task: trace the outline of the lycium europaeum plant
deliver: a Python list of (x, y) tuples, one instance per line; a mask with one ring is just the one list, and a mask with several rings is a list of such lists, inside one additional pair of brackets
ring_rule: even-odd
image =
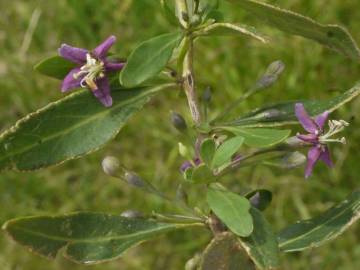
[[(207, 88), (200, 100), (193, 65), (196, 60), (194, 52), (197, 39), (219, 35), (237, 35), (266, 43), (267, 39), (250, 27), (223, 21), (218, 1), (204, 0), (160, 0), (164, 13), (171, 23), (178, 25), (176, 30), (153, 38), (142, 43), (123, 61), (108, 52), (115, 41), (115, 36), (111, 36), (93, 51), (62, 45), (58, 55), (45, 60), (35, 67), (43, 74), (63, 80), (59, 87), (62, 92), (78, 88), (86, 88), (69, 95), (22, 119), (0, 136), (0, 169), (27, 171), (41, 169), (89, 154), (110, 141), (133, 114), (141, 109), (153, 97), (169, 89), (180, 88), (185, 94), (193, 123), (187, 123), (180, 114), (172, 112), (171, 121), (176, 129), (191, 138), (191, 142), (173, 142), (179, 145), (180, 161), (178, 188), (175, 199), (166, 194), (124, 165), (118, 157), (106, 157), (102, 162), (103, 171), (108, 175), (122, 180), (129, 185), (161, 198), (179, 211), (172, 214), (148, 213), (126, 210), (120, 215), (86, 212), (55, 216), (36, 216), (11, 220), (2, 227), (14, 240), (40, 255), (53, 259), (62, 248), (66, 257), (77, 263), (92, 264), (115, 259), (132, 246), (166, 232), (201, 227), (212, 232), (213, 238), (205, 249), (186, 264), (186, 269), (280, 269), (279, 253), (298, 251), (319, 246), (341, 234), (360, 217), (360, 192), (354, 192), (341, 203), (310, 220), (300, 221), (277, 232), (265, 218), (262, 213), (272, 201), (272, 193), (262, 188), (235, 193), (227, 189), (222, 177), (245, 167), (261, 163), (274, 165), (286, 169), (302, 166), (307, 161), (304, 177), (309, 178), (316, 162), (320, 159), (333, 168), (328, 145), (333, 142), (346, 143), (345, 138), (333, 137), (350, 124), (342, 120), (330, 120), (328, 129), (326, 123), (330, 113), (349, 102), (360, 94), (360, 84), (330, 100), (293, 101), (267, 105), (233, 118), (233, 113), (240, 103), (276, 83), (286, 65), (280, 61), (272, 62), (266, 71), (250, 89), (217, 114), (208, 110), (212, 92)], [(321, 24), (301, 15), (253, 0), (229, 0), (234, 6), (250, 12), (270, 25), (290, 34), (301, 36), (322, 44), (356, 61), (360, 61), (360, 51), (349, 33), (339, 26)], [(188, 201), (187, 191), (202, 186), (207, 205)], [(281, 127), (301, 124), (308, 134), (297, 133)]]

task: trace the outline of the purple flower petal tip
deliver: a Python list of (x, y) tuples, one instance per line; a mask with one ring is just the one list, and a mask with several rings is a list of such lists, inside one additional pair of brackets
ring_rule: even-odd
[(110, 95), (105, 93), (101, 90), (97, 90), (93, 91), (94, 96), (106, 107), (111, 107), (113, 103), (112, 97)]
[(112, 97), (110, 96), (105, 96), (104, 98), (100, 99), (101, 103), (106, 107), (111, 107), (113, 103)]
[(86, 49), (78, 48), (70, 46), (66, 44), (62, 44), (60, 48), (58, 50), (59, 55), (64, 58), (68, 60), (77, 64), (82, 64), (86, 62), (86, 56), (88, 52)]
[(304, 105), (301, 103), (296, 103), (295, 106), (295, 112), (296, 116), (301, 124), (304, 128), (306, 130), (311, 133), (315, 133), (318, 131), (318, 127), (314, 121), (308, 114), (305, 109)]
[(116, 41), (116, 37), (113, 35), (112, 35), (109, 37), (102, 43), (100, 45), (94, 49), (94, 53), (97, 57), (102, 58), (104, 58), (109, 50), (113, 45)]

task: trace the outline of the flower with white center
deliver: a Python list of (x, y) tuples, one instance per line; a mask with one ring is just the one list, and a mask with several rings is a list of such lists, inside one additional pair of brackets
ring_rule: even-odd
[(343, 120), (332, 120), (328, 121), (329, 127), (329, 131), (325, 133), (324, 130), (324, 126), (329, 116), (329, 112), (325, 111), (325, 112), (317, 116), (313, 119), (309, 116), (305, 109), (303, 104), (297, 103), (295, 106), (295, 112), (298, 119), (304, 129), (310, 133), (305, 135), (299, 134), (296, 136), (303, 141), (312, 145), (312, 146), (308, 153), (308, 160), (307, 165), (305, 171), (305, 177), (308, 178), (312, 173), (314, 167), (317, 161), (320, 160), (324, 161), (329, 167), (333, 167), (333, 163), (331, 159), (329, 150), (327, 144), (329, 143), (336, 142), (344, 144), (346, 143), (346, 139), (344, 137), (340, 138), (332, 138), (350, 124)]
[(64, 43), (59, 50), (60, 56), (78, 65), (78, 66), (71, 70), (64, 79), (61, 89), (62, 93), (79, 87), (88, 88), (94, 95), (104, 106), (109, 107), (112, 105), (112, 99), (110, 93), (110, 85), (107, 76), (110, 72), (118, 71), (122, 69), (125, 63), (121, 62), (110, 62), (107, 58), (107, 54), (109, 50), (115, 42), (116, 40), (115, 36), (111, 36), (92, 51), (89, 51), (85, 49), (72, 47)]

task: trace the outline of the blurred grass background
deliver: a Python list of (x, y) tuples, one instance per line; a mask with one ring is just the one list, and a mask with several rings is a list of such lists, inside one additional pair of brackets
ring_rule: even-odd
[[(168, 119), (170, 110), (175, 110), (188, 116), (185, 98), (174, 91), (155, 99), (141, 112), (135, 116), (114, 141), (95, 154), (45, 170), (28, 173), (0, 172), (0, 223), (15, 217), (37, 214), (57, 214), (80, 210), (103, 211), (117, 214), (127, 209), (136, 209), (149, 213), (153, 210), (169, 212), (174, 209), (153, 197), (146, 196), (103, 174), (100, 165), (102, 158), (110, 154), (119, 157), (124, 164), (148, 179), (161, 189), (173, 195), (181, 178), (177, 170), (182, 161), (178, 156), (176, 142), (183, 139), (171, 126)], [(149, 0), (53, 0), (20, 0), (10, 1), (0, 0), (0, 131), (5, 130), (21, 117), (61, 97), (59, 82), (36, 74), (32, 68), (38, 61), (55, 53), (60, 44), (64, 42), (81, 47), (92, 48), (109, 35), (114, 34), (119, 38), (114, 51), (125, 56), (141, 41), (172, 29), (161, 14), (159, 1)], [(267, 27), (250, 15), (223, 2), (222, 7), (227, 21), (252, 24), (271, 38), (271, 44), (265, 45), (239, 37), (205, 39), (197, 43), (196, 56), (196, 70), (200, 93), (207, 84), (214, 88), (213, 114), (230, 101), (237, 97), (251, 85), (270, 62), (280, 59), (287, 65), (286, 72), (271, 90), (248, 101), (239, 108), (239, 113), (254, 108), (262, 103), (301, 98), (314, 98), (325, 99), (338, 94), (352, 87), (360, 78), (359, 65), (310, 41), (288, 36)], [(315, 215), (341, 200), (359, 186), (360, 132), (360, 98), (336, 112), (333, 116), (351, 122), (352, 127), (346, 131), (348, 145), (331, 147), (337, 168), (328, 171), (323, 165), (319, 165), (310, 181), (304, 181), (302, 168), (291, 171), (282, 171), (262, 166), (248, 168), (224, 179), (225, 184), (235, 190), (242, 188), (268, 188), (274, 192), (274, 200), (271, 208), (266, 211), (267, 216), (277, 230), (289, 223)], [(145, 270), (150, 269), (182, 269), (185, 262), (195, 252), (204, 248), (209, 239), (209, 234), (200, 230), (191, 232), (181, 231), (144, 244), (131, 250), (119, 260), (96, 266), (79, 266), (65, 260), (59, 256), (54, 262), (32, 255), (0, 233), (0, 264), (2, 270), (113, 269)], [(340, 238), (320, 248), (300, 253), (282, 255), (282, 269), (356, 270), (360, 268), (360, 227), (355, 225)], [(308, 15), (324, 23), (338, 23), (347, 27), (360, 43), (360, 3), (356, 1), (330, 0), (279, 0), (270, 2)], [(203, 194), (200, 189), (195, 195)]]

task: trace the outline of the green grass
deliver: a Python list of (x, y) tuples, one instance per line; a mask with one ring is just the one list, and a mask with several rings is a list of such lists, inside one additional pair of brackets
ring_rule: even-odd
[[(184, 139), (169, 125), (169, 110), (177, 110), (188, 117), (185, 97), (177, 92), (169, 92), (151, 102), (144, 111), (136, 115), (122, 131), (116, 140), (95, 154), (45, 170), (27, 173), (2, 172), (0, 176), (0, 224), (8, 219), (25, 215), (63, 213), (81, 210), (104, 211), (117, 214), (127, 209), (138, 209), (149, 213), (153, 210), (169, 212), (172, 208), (152, 196), (148, 197), (103, 174), (100, 167), (101, 160), (106, 155), (111, 154), (119, 157), (123, 163), (169, 194), (174, 194), (180, 179), (178, 168), (182, 160), (177, 156), (177, 141)], [(170, 30), (159, 9), (159, 1), (149, 0), (75, 0), (37, 1), (18, 0), (0, 2), (0, 130), (6, 129), (22, 116), (62, 97), (58, 82), (35, 73), (32, 68), (38, 61), (55, 53), (60, 44), (64, 42), (91, 49), (110, 34), (115, 34), (119, 40), (114, 51), (125, 56), (141, 41)], [(359, 65), (317, 44), (295, 37), (290, 37), (267, 27), (250, 15), (225, 4), (223, 8), (227, 20), (252, 24), (272, 38), (270, 45), (265, 45), (240, 37), (205, 39), (196, 44), (196, 71), (200, 94), (207, 84), (214, 88), (213, 114), (248, 88), (271, 61), (281, 59), (288, 67), (279, 82), (270, 90), (244, 103), (238, 113), (257, 107), (263, 103), (300, 98), (328, 98), (351, 88), (360, 77)], [(242, 187), (267, 188), (273, 191), (275, 197), (271, 208), (267, 210), (267, 216), (277, 230), (289, 223), (318, 214), (359, 187), (359, 176), (360, 142), (360, 99), (334, 113), (333, 118), (341, 118), (350, 122), (352, 126), (346, 132), (348, 145), (331, 147), (337, 168), (328, 171), (323, 165), (318, 166), (310, 181), (304, 181), (302, 168), (291, 171), (282, 171), (263, 166), (248, 168), (224, 179), (224, 183), (236, 191)], [(209, 239), (209, 234), (199, 231), (193, 232), (178, 232), (145, 244), (131, 250), (119, 260), (98, 266), (78, 266), (66, 261), (59, 256), (56, 261), (49, 261), (31, 254), (0, 233), (0, 264), (2, 270), (19, 269), (33, 270), (44, 269), (140, 269), (183, 269), (183, 264), (194, 252), (203, 248)], [(282, 269), (293, 269), (351, 270), (360, 268), (360, 227), (355, 225), (340, 238), (322, 247), (301, 253), (282, 255)], [(272, 2), (308, 15), (324, 23), (338, 23), (347, 26), (360, 42), (360, 4), (356, 1), (340, 1), (281, 0)], [(41, 14), (28, 48), (22, 44), (34, 10), (39, 10)], [(194, 195), (203, 193), (198, 189)]]

